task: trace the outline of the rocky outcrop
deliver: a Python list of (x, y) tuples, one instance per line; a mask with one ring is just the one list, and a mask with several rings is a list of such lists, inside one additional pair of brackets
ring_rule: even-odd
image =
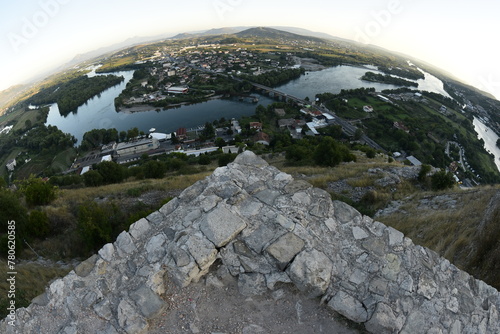
[(187, 189), (156, 212), (132, 225), (128, 232), (122, 232), (114, 243), (107, 244), (98, 253), (82, 263), (66, 276), (53, 282), (42, 296), (36, 298), (28, 308), (18, 310), (15, 328), (4, 321), (0, 326), (1, 333), (146, 333), (149, 319), (157, 315), (165, 308), (165, 275), (183, 287), (202, 278), (216, 261), (220, 261), (221, 269), (238, 279), (238, 288), (243, 297), (257, 295), (273, 289), (277, 283), (288, 283), (354, 322), (361, 323), (372, 333), (498, 333), (500, 329), (498, 318), (500, 300), (498, 291), (460, 270), (432, 251), (414, 244), (400, 232), (362, 215), (344, 203), (331, 200), (329, 194), (278, 170), (250, 152), (245, 152), (227, 167), (218, 168), (211, 176)]

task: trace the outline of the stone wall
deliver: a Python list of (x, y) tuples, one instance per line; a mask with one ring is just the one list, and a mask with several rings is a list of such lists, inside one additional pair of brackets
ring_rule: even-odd
[(98, 253), (82, 263), (66, 276), (53, 282), (42, 295), (34, 299), (30, 307), (17, 310), (16, 326), (12, 327), (4, 320), (0, 325), (1, 333), (146, 333), (148, 328), (147, 319), (159, 314), (166, 304), (161, 297), (165, 291), (164, 280), (167, 275), (180, 286), (186, 286), (204, 276), (216, 260), (220, 259), (223, 269), (237, 278), (240, 293), (244, 296), (258, 295), (273, 289), (278, 282), (289, 283), (352, 321), (360, 323), (371, 333), (500, 333), (498, 314), (500, 303), (498, 291), (455, 267), (432, 251), (414, 244), (401, 233), (358, 213), (355, 209), (341, 202), (331, 200), (329, 194), (278, 170), (250, 152), (244, 152), (228, 167), (218, 168), (210, 177), (196, 183), (156, 212), (132, 225), (128, 232), (122, 232), (114, 243), (105, 245)]

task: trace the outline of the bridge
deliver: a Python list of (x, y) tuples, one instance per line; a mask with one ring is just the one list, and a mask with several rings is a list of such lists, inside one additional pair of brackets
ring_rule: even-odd
[[(318, 106), (314, 106), (321, 112), (330, 115), (334, 117), (333, 123), (341, 126), (344, 133), (348, 136), (354, 136), (358, 128), (347, 121), (339, 117), (333, 112), (323, 106)], [(269, 93), (273, 94), (274, 97), (280, 97), (286, 102), (292, 101), (296, 103), (305, 105), (309, 104), (309, 102), (292, 95), (287, 94), (278, 90), (256, 83), (250, 82), (254, 87)], [(383, 152), (387, 152), (381, 146), (364, 134), (360, 137), (366, 144), (375, 149)]]
[[(263, 91), (267, 92), (275, 97), (281, 98), (285, 102), (293, 101), (294, 103), (306, 105), (310, 103), (309, 102), (292, 95), (285, 93), (267, 86), (252, 82), (248, 82), (254, 87)], [(341, 126), (344, 133), (348, 136), (354, 136), (358, 128), (351, 124), (345, 120), (339, 117), (333, 112), (329, 110), (325, 107), (319, 106), (315, 106), (318, 110), (322, 112), (330, 115), (334, 117), (333, 123)], [(367, 145), (379, 151), (386, 152), (380, 145), (364, 134), (360, 137)], [(243, 80), (234, 76), (220, 73), (216, 73), (210, 70), (190, 65), (192, 67), (199, 70), (226, 77), (234, 80), (239, 82), (243, 82)]]

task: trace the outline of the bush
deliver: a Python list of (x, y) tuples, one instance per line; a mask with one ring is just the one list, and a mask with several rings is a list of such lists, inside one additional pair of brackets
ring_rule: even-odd
[(142, 166), (144, 173), (145, 178), (154, 178), (158, 179), (163, 178), (167, 169), (167, 167), (165, 163), (153, 160), (149, 161)]
[(117, 163), (109, 161), (105, 161), (98, 164), (96, 169), (102, 177), (104, 183), (107, 184), (118, 183), (123, 181), (126, 175), (125, 171), (123, 166), (117, 164)]
[(35, 210), (30, 213), (28, 222), (27, 231), (26, 231), (28, 236), (38, 238), (43, 238), (49, 235), (50, 229), (50, 224), (49, 219), (46, 214), (47, 213), (37, 210)]
[(34, 176), (30, 176), (30, 179), (26, 180), (21, 183), (21, 191), (25, 196), (26, 202), (29, 206), (46, 205), (53, 201), (56, 197), (56, 187), (49, 183), (44, 181), (40, 178), (35, 178)]
[(210, 156), (205, 154), (201, 154), (198, 159), (198, 163), (201, 165), (209, 165), (211, 163), (211, 159)]
[(370, 159), (372, 159), (376, 157), (376, 151), (372, 148), (368, 148), (366, 151), (366, 157)]
[(447, 172), (443, 171), (440, 171), (436, 173), (431, 177), (431, 183), (432, 189), (436, 191), (451, 188), (455, 185), (455, 180), (452, 173)]
[(237, 156), (237, 154), (235, 153), (228, 153), (226, 154), (221, 154), (223, 155), (219, 156), (218, 163), (219, 167), (221, 167), (225, 166), (230, 163), (234, 161)]
[(101, 186), (103, 183), (103, 178), (99, 172), (92, 170), (90, 171), (89, 171), (83, 175), (85, 186), (90, 187), (94, 187)]

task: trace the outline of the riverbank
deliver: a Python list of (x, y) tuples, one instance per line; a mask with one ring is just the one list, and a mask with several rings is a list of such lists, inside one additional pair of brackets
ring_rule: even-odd
[(212, 100), (218, 100), (223, 98), (223, 95), (218, 95), (203, 99), (203, 101), (190, 102), (188, 101), (175, 104), (171, 104), (166, 107), (156, 107), (152, 105), (148, 104), (135, 104), (129, 107), (118, 107), (117, 110), (119, 112), (129, 114), (138, 112), (157, 111), (166, 110), (175, 108), (179, 108), (183, 106), (194, 105), (194, 104), (203, 103)]

